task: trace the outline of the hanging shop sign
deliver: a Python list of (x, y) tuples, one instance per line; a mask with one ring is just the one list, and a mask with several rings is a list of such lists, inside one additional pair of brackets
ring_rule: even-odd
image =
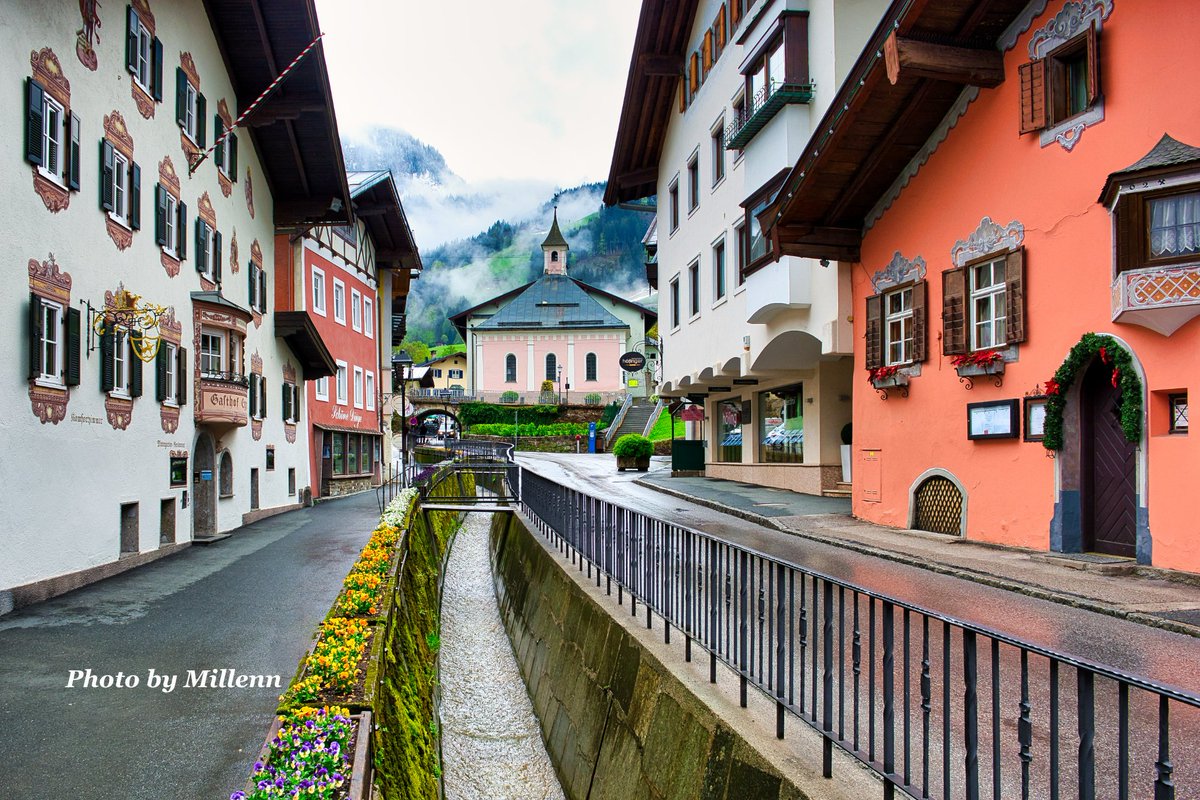
[(641, 353), (630, 351), (620, 356), (619, 362), (622, 369), (629, 372), (636, 372), (645, 368), (646, 364), (646, 357)]

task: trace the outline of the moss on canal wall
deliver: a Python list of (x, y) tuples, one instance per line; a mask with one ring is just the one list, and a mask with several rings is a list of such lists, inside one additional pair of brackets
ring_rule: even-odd
[(501, 614), (542, 728), (547, 747), (567, 797), (573, 800), (624, 800), (631, 798), (726, 800), (744, 798), (792, 800), (808, 796), (771, 765), (699, 699), (609, 613), (618, 607), (604, 608), (565, 573), (562, 563), (539, 543), (515, 514), (495, 515), (490, 540), (493, 573)]
[[(440, 766), (438, 736), (434, 699), (437, 682), (437, 646), (439, 641), (441, 577), (447, 546), (459, 524), (459, 515), (453, 512), (422, 512), (419, 506), (407, 533), (407, 552), (398, 583), (398, 594), (385, 631), (381, 680), (374, 708), (379, 727), (374, 740), (375, 786), (383, 800), (434, 800), (439, 796)], [(474, 492), (473, 478), (469, 474), (436, 487), (431, 498)]]

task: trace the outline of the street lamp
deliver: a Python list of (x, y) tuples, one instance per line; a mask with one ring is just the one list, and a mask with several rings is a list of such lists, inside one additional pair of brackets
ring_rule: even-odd
[(558, 397), (558, 401), (561, 406), (562, 402), (562, 366), (558, 364), (557, 371)]
[(406, 391), (406, 380), (411, 371), (414, 361), (407, 351), (402, 350), (392, 356), (393, 376), (394, 380), (398, 378), (400, 383), (401, 403), (400, 415), (402, 420), (401, 434), (402, 438), (402, 468), (407, 465), (407, 441), (408, 425)]

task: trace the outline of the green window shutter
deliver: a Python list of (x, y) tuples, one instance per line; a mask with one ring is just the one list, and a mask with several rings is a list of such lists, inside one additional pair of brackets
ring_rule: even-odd
[(180, 406), (185, 406), (187, 397), (187, 381), (189, 364), (187, 356), (187, 350), (183, 348), (177, 348), (176, 354), (177, 362), (177, 401)]
[(67, 308), (66, 313), (66, 358), (65, 383), (69, 386), (76, 386), (80, 384), (81, 368), (82, 326), (81, 311), (76, 308)]
[(213, 278), (216, 283), (221, 284), (222, 266), (222, 254), (221, 249), (222, 239), (220, 231), (214, 230), (212, 235), (213, 237)]
[(223, 132), (223, 123), (219, 115), (214, 115), (214, 129), (215, 155), (215, 160), (218, 165), (222, 165), (225, 145), (221, 140), (221, 136)]
[(151, 85), (153, 99), (157, 102), (161, 102), (163, 97), (163, 70), (164, 52), (161, 40), (157, 36), (153, 40), (152, 87)]
[(29, 379), (34, 380), (42, 373), (43, 337), (43, 331), (42, 324), (43, 318), (41, 297), (31, 292), (30, 297), (29, 315), (28, 319), (29, 325)]
[(113, 361), (114, 355), (114, 334), (109, 330), (100, 336), (100, 346), (101, 368), (100, 372), (101, 384), (101, 392), (106, 393), (111, 392), (115, 385), (114, 365)]
[(155, 185), (155, 240), (158, 245), (162, 246), (167, 244), (165, 231), (167, 210), (166, 207), (166, 200), (167, 192), (161, 183)]
[(137, 67), (139, 19), (136, 11), (130, 4), (127, 8), (127, 32), (125, 54), (125, 61), (127, 69), (131, 72), (136, 72)]
[(292, 385), (293, 404), (292, 406), (294, 419), (298, 423), (301, 418), (301, 408), (299, 388), (297, 385)]
[(227, 140), (227, 145), (230, 149), (230, 167), (231, 173), (229, 177), (236, 182), (237, 177), (238, 161), (238, 138), (235, 132), (230, 134)]
[(207, 109), (205, 96), (197, 91), (197, 108), (196, 112), (197, 142), (198, 146), (203, 150), (206, 146), (206, 123)]
[(177, 226), (176, 227), (178, 242), (177, 255), (180, 260), (186, 259), (187, 251), (186, 223), (187, 221), (187, 205), (181, 201), (177, 204), (178, 214)]
[(100, 203), (103, 210), (111, 212), (115, 210), (114, 191), (114, 151), (112, 145), (105, 138), (100, 141), (100, 171), (101, 175), (100, 188)]
[(195, 232), (196, 271), (202, 273), (205, 271), (204, 257), (205, 249), (204, 245), (206, 234), (206, 228), (202, 219), (198, 215), (194, 222)]
[(186, 94), (188, 82), (186, 74), (181, 67), (177, 67), (176, 78), (176, 117), (177, 123), (180, 127), (184, 127), (186, 123)]
[(265, 274), (265, 269), (258, 269), (259, 287), (259, 310), (265, 315), (267, 308), (267, 286)]
[(259, 376), (251, 372), (250, 378), (249, 393), (249, 414), (252, 418), (257, 416), (258, 402), (258, 384)]
[(31, 78), (26, 78), (26, 159), (35, 166), (44, 164), (43, 141), (44, 115), (44, 90), (38, 83)]
[(865, 368), (870, 369), (875, 369), (883, 366), (883, 344), (882, 295), (878, 294), (866, 298), (865, 351)]
[(259, 376), (259, 390), (260, 394), (259, 403), (260, 407), (259, 409), (260, 417), (265, 419), (267, 415), (267, 394), (265, 377)]
[(67, 140), (69, 144), (69, 151), (67, 165), (67, 182), (70, 189), (78, 191), (80, 187), (81, 172), (80, 141), (80, 134), (81, 126), (80, 119), (76, 114), (70, 113), (67, 123)]
[(160, 343), (156, 356), (155, 362), (156, 384), (156, 400), (163, 403), (167, 398), (168, 347), (164, 344)]
[(248, 278), (248, 303), (252, 309), (257, 307), (256, 296), (257, 282), (255, 274), (255, 267), (252, 262), (247, 272)]
[(143, 395), (143, 362), (137, 355), (133, 342), (133, 337), (132, 335), (127, 338), (127, 345), (128, 349), (127, 356), (129, 366), (130, 380), (130, 396), (135, 398)]
[(131, 162), (129, 170), (130, 179), (129, 198), (129, 217), (130, 225), (133, 230), (140, 230), (140, 226), (141, 218), (140, 214), (141, 202), (141, 192), (140, 188), (141, 174), (140, 166), (135, 162)]
[(292, 395), (290, 389), (290, 385), (286, 383), (281, 384), (282, 394), (282, 398), (281, 405), (283, 416), (285, 422), (289, 420), (291, 416), (291, 407), (290, 409)]

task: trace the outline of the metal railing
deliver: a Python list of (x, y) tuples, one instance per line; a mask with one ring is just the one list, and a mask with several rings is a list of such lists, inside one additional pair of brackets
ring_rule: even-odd
[(377, 503), (381, 515), (395, 496), (399, 494), (404, 488), (426, 486), (437, 469), (437, 465), (430, 465), (413, 463), (405, 465), (399, 464), (391, 464), (383, 465), (381, 483), (376, 489)]
[(604, 448), (606, 452), (610, 449), (611, 442), (617, 431), (621, 426), (624, 421), (626, 415), (633, 402), (633, 398), (631, 394), (627, 394), (624, 398), (621, 407), (607, 429), (604, 432)]
[[(657, 614), (669, 644), (673, 628), (685, 637), (685, 656), (690, 661), (694, 644), (710, 653), (709, 678), (715, 683), (719, 661), (738, 674), (743, 708), (751, 685), (775, 702), (777, 737), (783, 738), (787, 714), (804, 722), (823, 736), (823, 774), (832, 778), (832, 754), (835, 744), (881, 777), (885, 799), (898, 789), (914, 797), (977, 800), (984, 791), (992, 798), (1176, 798), (1175, 773), (1190, 775), (1194, 783), (1182, 796), (1196, 796), (1200, 766), (1191, 742), (1200, 741), (1200, 696), (964, 622), (573, 490), (526, 470), (519, 477), (522, 509), (557, 547), (610, 594), (615, 583), (619, 605), (627, 593), (633, 615), (643, 603), (648, 629)], [(1172, 740), (1183, 743), (1184, 767), (1172, 761)]]
[(249, 376), (238, 372), (220, 371), (202, 371), (200, 374), (201, 380), (205, 382), (216, 382), (232, 384), (244, 387), (248, 387), (250, 382)]

